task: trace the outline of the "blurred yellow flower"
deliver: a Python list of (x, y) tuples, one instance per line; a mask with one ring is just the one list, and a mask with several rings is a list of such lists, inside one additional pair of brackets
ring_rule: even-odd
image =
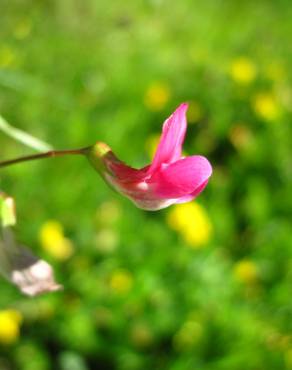
[(208, 241), (209, 241), (211, 232), (211, 225), (208, 219), (205, 218), (205, 216), (201, 217), (200, 215), (200, 219), (196, 219), (196, 226), (192, 228), (193, 227), (189, 227), (184, 230), (183, 235), (187, 243), (191, 246), (195, 248), (199, 248), (205, 246)]
[(160, 138), (160, 134), (152, 134), (152, 135), (148, 137), (145, 143), (145, 148), (148, 154), (150, 159), (153, 159), (154, 155), (158, 145)]
[(24, 19), (17, 23), (13, 31), (14, 36), (15, 38), (20, 40), (24, 39), (30, 35), (32, 28), (32, 24), (30, 20), (28, 19)]
[(196, 123), (202, 119), (203, 115), (203, 110), (200, 104), (196, 101), (190, 101), (189, 106), (188, 113), (187, 111), (188, 122), (191, 124)]
[(239, 124), (234, 124), (231, 128), (229, 132), (229, 138), (231, 142), (236, 149), (243, 149), (247, 147), (251, 142), (253, 138), (251, 132), (247, 126), (241, 123), (237, 123)]
[(255, 112), (259, 117), (268, 121), (273, 121), (277, 119), (279, 117), (280, 113), (280, 107), (277, 101), (275, 96), (270, 92), (265, 92), (261, 93), (258, 93), (254, 98), (252, 102), (253, 108)]
[(181, 204), (173, 206), (168, 213), (167, 221), (169, 226), (175, 230), (178, 231), (185, 228), (189, 225), (190, 221), (193, 217), (193, 213), (197, 212), (196, 211), (196, 203), (184, 203), (186, 204)]
[(71, 241), (64, 236), (63, 227), (58, 221), (50, 220), (43, 224), (40, 230), (39, 237), (42, 248), (53, 257), (59, 260), (65, 260), (69, 258), (73, 253), (73, 246)]
[(193, 348), (196, 346), (202, 337), (204, 332), (204, 328), (203, 327), (199, 322), (190, 320), (190, 321), (185, 322), (178, 332), (174, 335), (173, 340), (173, 344), (174, 348), (178, 351), (184, 351), (189, 350)]
[(255, 283), (258, 279), (258, 268), (256, 264), (253, 261), (245, 259), (240, 261), (235, 264), (234, 269), (234, 275), (237, 280), (243, 283), (250, 284)]
[(119, 240), (118, 235), (113, 229), (109, 228), (104, 228), (97, 232), (95, 241), (96, 243), (96, 247), (98, 251), (105, 254), (110, 253), (111, 253), (116, 249)]
[(256, 69), (255, 65), (249, 58), (245, 57), (239, 57), (233, 61), (230, 67), (230, 74), (232, 78), (236, 83), (244, 85), (248, 85), (250, 83), (255, 79), (256, 75)]
[(109, 225), (113, 224), (120, 218), (121, 214), (121, 210), (119, 205), (118, 202), (112, 201), (104, 201), (99, 207), (96, 214), (99, 223), (101, 223), (104, 225)]
[(22, 316), (20, 312), (16, 310), (12, 309), (7, 309), (5, 310), (1, 310), (0, 313), (0, 343), (5, 344), (11, 344), (15, 342), (18, 338), (20, 333), (20, 327), (22, 320)]
[(169, 86), (163, 83), (159, 82), (156, 82), (152, 84), (147, 88), (144, 98), (144, 103), (147, 108), (152, 111), (158, 111), (163, 109), (169, 100), (171, 94)]
[(4, 45), (0, 47), (0, 68), (5, 68), (10, 66), (13, 65), (16, 59), (16, 55), (14, 50), (10, 47), (6, 45)]
[(199, 248), (202, 247), (209, 241), (212, 234), (212, 225), (210, 220), (204, 208), (200, 204), (193, 202), (188, 203), (180, 204), (174, 206), (169, 212), (167, 218), (167, 222), (169, 226), (180, 233), (181, 235), (189, 245), (195, 248)]
[(133, 279), (132, 275), (129, 271), (120, 269), (122, 270), (118, 270), (113, 273), (110, 279), (110, 286), (112, 290), (116, 293), (121, 295), (126, 294), (130, 291), (133, 285)]

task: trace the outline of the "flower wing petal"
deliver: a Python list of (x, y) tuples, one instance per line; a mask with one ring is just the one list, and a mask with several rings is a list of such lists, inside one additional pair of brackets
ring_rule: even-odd
[(165, 121), (163, 125), (162, 134), (152, 163), (148, 171), (149, 174), (152, 173), (160, 167), (164, 163), (171, 163), (181, 158), (182, 145), (184, 140), (187, 125), (186, 116), (186, 112), (188, 107), (188, 103), (184, 103), (179, 106), (171, 116)]
[(154, 191), (159, 198), (164, 199), (177, 198), (177, 199), (181, 198), (182, 203), (185, 196), (186, 201), (190, 200), (201, 192), (207, 184), (208, 180), (212, 173), (212, 167), (208, 160), (202, 156), (191, 156), (182, 159), (155, 173), (148, 182), (152, 184)]
[(175, 203), (178, 204), (189, 202), (193, 200), (196, 197), (204, 190), (208, 183), (208, 180), (207, 180), (204, 182), (193, 192), (192, 193), (185, 196), (183, 196), (177, 199)]

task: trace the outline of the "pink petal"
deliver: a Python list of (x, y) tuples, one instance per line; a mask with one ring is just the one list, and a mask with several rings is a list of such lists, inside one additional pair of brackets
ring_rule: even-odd
[(146, 177), (149, 166), (140, 169), (136, 169), (129, 166), (123, 162), (118, 159), (114, 153), (110, 150), (105, 154), (101, 156), (101, 161), (105, 168), (101, 167), (103, 171), (107, 170), (109, 175), (110, 175), (119, 182), (124, 183), (138, 182), (142, 180)]
[(146, 177), (149, 166), (139, 169), (135, 169), (129, 166), (122, 162), (118, 162), (114, 163), (110, 163), (108, 166), (114, 176), (119, 182), (126, 183), (138, 182), (143, 180)]
[(212, 167), (206, 158), (201, 156), (190, 156), (177, 161), (166, 168), (156, 172), (149, 181), (153, 186), (156, 195), (162, 199), (180, 198), (188, 196), (193, 197), (184, 199), (190, 200), (202, 191), (212, 173)]
[(186, 112), (189, 104), (184, 103), (179, 106), (171, 116), (164, 122), (163, 127), (162, 133), (153, 161), (148, 171), (149, 174), (154, 172), (157, 169), (164, 163), (171, 163), (181, 158), (182, 145), (184, 140), (187, 125), (186, 118)]
[(208, 180), (207, 180), (201, 184), (194, 192), (188, 195), (178, 198), (175, 203), (178, 204), (189, 202), (193, 200), (196, 197), (204, 190), (208, 183)]

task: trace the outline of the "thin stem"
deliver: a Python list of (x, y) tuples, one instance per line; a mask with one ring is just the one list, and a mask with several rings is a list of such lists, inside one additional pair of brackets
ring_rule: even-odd
[(64, 150), (54, 150), (43, 153), (20, 157), (13, 159), (0, 162), (0, 168), (23, 162), (29, 161), (46, 158), (50, 158), (58, 156), (71, 155), (85, 155), (86, 151), (87, 148), (80, 148), (82, 149)]

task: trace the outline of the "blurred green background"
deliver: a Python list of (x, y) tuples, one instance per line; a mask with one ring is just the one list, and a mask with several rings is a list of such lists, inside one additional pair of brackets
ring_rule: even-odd
[[(58, 281), (65, 285), (65, 290), (31, 299), (23, 296), (12, 285), (0, 279), (0, 370), (146, 370), (150, 369), (187, 370), (255, 370), (292, 369), (292, 271), (291, 196), (292, 36), (292, 6), (289, 0), (268, 1), (162, 0), (111, 1), (97, 0), (0, 0), (0, 113), (12, 124), (62, 149), (86, 146), (100, 140), (108, 143), (119, 157), (135, 167), (141, 167), (150, 162), (163, 122), (183, 100), (190, 103), (185, 153), (206, 155), (215, 169), (207, 190), (194, 202), (153, 213), (140, 210), (107, 187), (83, 158), (69, 157), (44, 160), (1, 169), (1, 188), (16, 198), (18, 218), (17, 237), (54, 266)], [(1, 161), (34, 152), (0, 133)]]

